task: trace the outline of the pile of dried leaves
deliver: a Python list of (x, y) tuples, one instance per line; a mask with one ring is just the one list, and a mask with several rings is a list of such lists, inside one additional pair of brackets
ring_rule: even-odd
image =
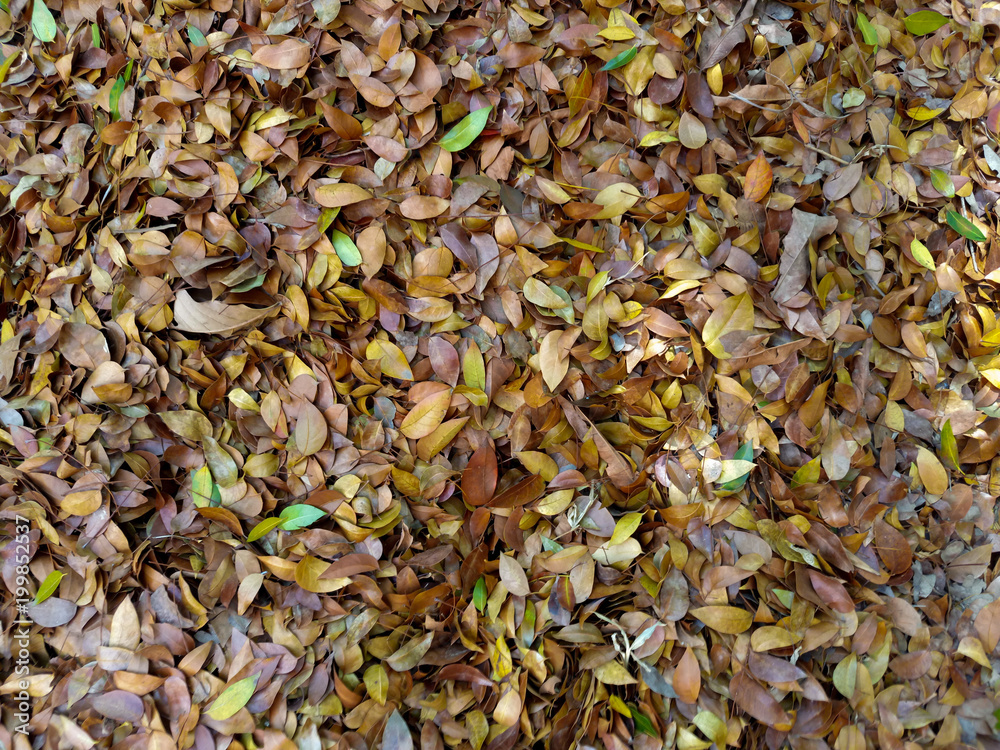
[[(0, 187), (2, 210), (0, 373), (4, 706), (0, 745), (28, 749), (13, 703), (28, 691), (34, 747), (286, 749), (592, 747), (995, 748), (1000, 677), (1000, 333), (995, 205), (1000, 193), (1000, 3), (957, 2), (563, 1), (210, 0), (5, 0), (0, 15)], [(17, 517), (29, 521), (30, 677), (16, 676)]]

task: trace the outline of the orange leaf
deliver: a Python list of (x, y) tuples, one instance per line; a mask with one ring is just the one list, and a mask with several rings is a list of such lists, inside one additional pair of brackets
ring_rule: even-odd
[(748, 168), (744, 184), (744, 197), (751, 202), (758, 203), (769, 193), (773, 180), (773, 172), (765, 157), (761, 151)]

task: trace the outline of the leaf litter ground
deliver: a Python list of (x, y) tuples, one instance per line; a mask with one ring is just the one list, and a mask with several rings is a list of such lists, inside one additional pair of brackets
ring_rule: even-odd
[[(998, 3), (585, 2), (416, 0), (143, 2), (7, 0), (0, 11), (3, 326), (0, 330), (0, 526), (3, 536), (3, 747), (92, 748), (475, 748), (997, 748), (1000, 622), (1000, 336), (996, 204), (1000, 190)], [(31, 622), (27, 641), (15, 640), (20, 602)]]

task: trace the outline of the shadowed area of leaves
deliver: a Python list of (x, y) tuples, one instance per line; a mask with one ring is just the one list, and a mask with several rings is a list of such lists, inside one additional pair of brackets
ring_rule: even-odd
[(1000, 328), (998, 3), (829, 2), (453, 0), (210, 0), (0, 0), (0, 518), (4, 748), (293, 750), (585, 748), (996, 748), (1000, 676)]

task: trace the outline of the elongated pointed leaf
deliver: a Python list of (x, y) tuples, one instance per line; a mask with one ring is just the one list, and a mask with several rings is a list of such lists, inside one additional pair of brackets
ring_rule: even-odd
[(254, 693), (261, 673), (258, 673), (240, 680), (226, 687), (205, 713), (215, 720), (222, 721), (230, 718), (247, 705)]
[(602, 71), (613, 71), (626, 65), (636, 57), (638, 50), (638, 46), (634, 46), (615, 56), (599, 69)]
[(35, 37), (44, 43), (52, 42), (56, 37), (58, 30), (55, 20), (50, 10), (48, 9), (43, 0), (34, 0), (32, 11), (31, 24), (32, 31)]
[(259, 522), (251, 531), (247, 538), (248, 542), (252, 543), (264, 537), (274, 529), (282, 525), (284, 520), (279, 517), (271, 517)]
[(326, 511), (313, 505), (303, 504), (289, 506), (282, 510), (280, 516), (282, 528), (287, 531), (291, 531), (306, 528), (327, 515)]
[(909, 14), (904, 19), (904, 23), (907, 29), (910, 33), (918, 36), (933, 33), (943, 26), (948, 24), (948, 19), (939, 12), (930, 10), (922, 10)]
[(985, 242), (987, 238), (985, 234), (974, 224), (968, 219), (953, 210), (949, 210), (946, 215), (947, 223), (957, 232), (968, 239), (978, 242)]
[(55, 570), (48, 574), (40, 586), (36, 594), (34, 602), (37, 605), (49, 598), (58, 588), (60, 582), (65, 575), (63, 572)]
[(451, 152), (459, 151), (470, 146), (485, 128), (492, 110), (492, 105), (474, 111), (466, 116), (441, 139), (439, 146), (445, 150)]

